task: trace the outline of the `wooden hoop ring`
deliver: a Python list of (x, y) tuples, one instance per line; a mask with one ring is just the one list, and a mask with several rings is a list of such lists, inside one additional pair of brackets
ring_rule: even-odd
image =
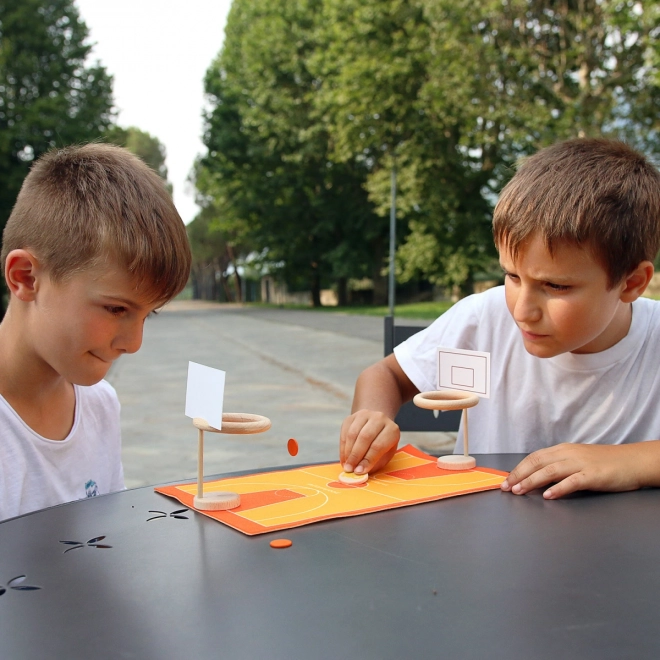
[(266, 431), (271, 428), (271, 420), (263, 416), (246, 413), (223, 413), (222, 418), (222, 429), (217, 429), (209, 425), (207, 421), (202, 418), (193, 418), (193, 425), (200, 430), (214, 433), (237, 434), (252, 434)]
[(476, 406), (479, 402), (479, 397), (475, 394), (463, 391), (447, 389), (446, 390), (426, 392), (417, 394), (413, 399), (414, 404), (421, 408), (432, 410), (440, 410), (444, 411), (453, 410), (460, 410)]

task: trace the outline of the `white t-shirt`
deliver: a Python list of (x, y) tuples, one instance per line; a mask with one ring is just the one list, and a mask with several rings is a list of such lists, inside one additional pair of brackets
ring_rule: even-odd
[[(632, 323), (627, 336), (607, 350), (592, 354), (565, 353), (551, 358), (537, 358), (526, 352), (520, 333), (506, 306), (503, 286), (461, 300), (427, 328), (395, 348), (394, 353), (401, 367), (416, 387), (422, 392), (437, 389), (437, 348), (446, 347), (491, 352), (491, 390), (489, 399), (482, 398), (477, 406), (468, 410), (470, 453), (526, 453), (563, 442), (599, 444), (617, 444), (660, 439), (660, 303), (642, 297), (632, 304)], [(459, 453), (463, 451), (461, 430), (455, 451)]]
[(121, 462), (120, 405), (114, 388), (104, 380), (90, 387), (74, 386), (76, 399), (74, 421), (71, 431), (64, 440), (50, 440), (34, 432), (19, 416), (4, 398), (0, 395), (0, 520), (54, 505), (120, 490), (124, 488), (123, 470)]

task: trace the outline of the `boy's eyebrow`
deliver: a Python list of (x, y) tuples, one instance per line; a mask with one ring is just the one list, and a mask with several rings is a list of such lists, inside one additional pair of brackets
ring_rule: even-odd
[[(563, 283), (571, 283), (574, 281), (574, 277), (570, 275), (564, 276), (556, 274), (548, 275), (541, 273), (533, 273), (533, 279), (543, 282), (551, 282), (560, 284)], [(505, 272), (515, 272), (515, 266), (513, 267), (514, 271), (508, 268), (500, 261), (500, 268)]]
[(103, 297), (108, 301), (113, 301), (111, 302), (129, 307), (133, 309), (138, 309), (142, 306), (140, 304), (133, 300), (110, 294), (103, 294)]

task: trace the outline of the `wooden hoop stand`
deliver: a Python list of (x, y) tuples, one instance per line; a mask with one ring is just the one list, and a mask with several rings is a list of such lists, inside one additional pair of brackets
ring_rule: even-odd
[(476, 406), (479, 402), (479, 396), (467, 392), (447, 389), (449, 390), (434, 391), (417, 394), (413, 399), (414, 404), (423, 409), (446, 411), (451, 410), (462, 410), (462, 417), (464, 444), (464, 455), (455, 454), (442, 456), (437, 459), (438, 467), (449, 470), (462, 470), (471, 469), (476, 466), (476, 460), (469, 455), (468, 436), (468, 422), (467, 409)]
[(225, 510), (234, 508), (240, 505), (240, 495), (234, 492), (220, 491), (211, 492), (204, 494), (203, 489), (203, 468), (204, 432), (235, 434), (252, 434), (267, 431), (271, 426), (271, 422), (268, 418), (258, 415), (243, 413), (223, 413), (222, 420), (222, 428), (218, 429), (211, 426), (202, 418), (193, 418), (193, 424), (198, 430), (198, 465), (197, 494), (193, 499), (193, 505), (196, 509), (205, 510)]

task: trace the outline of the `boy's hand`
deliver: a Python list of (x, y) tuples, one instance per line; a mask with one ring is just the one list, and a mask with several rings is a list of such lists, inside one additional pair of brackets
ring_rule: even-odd
[(400, 438), (400, 431), (398, 425), (383, 413), (376, 411), (363, 409), (354, 413), (345, 419), (342, 425), (340, 433), (340, 461), (345, 471), (360, 474), (377, 470), (387, 464), (395, 452)]
[(634, 490), (647, 485), (641, 474), (645, 462), (647, 450), (657, 448), (651, 446), (657, 443), (642, 443), (619, 445), (601, 445), (561, 444), (534, 452), (521, 461), (501, 486), (502, 490), (521, 495), (538, 488), (554, 483), (542, 496), (546, 499), (556, 499), (579, 490), (607, 491), (612, 492)]

